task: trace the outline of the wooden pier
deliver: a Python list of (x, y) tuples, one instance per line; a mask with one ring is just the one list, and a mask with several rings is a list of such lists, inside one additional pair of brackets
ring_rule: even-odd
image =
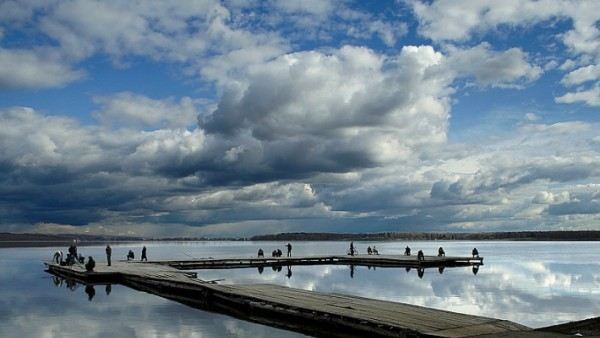
[[(222, 313), (242, 319), (317, 336), (340, 337), (378, 336), (385, 337), (471, 337), (484, 335), (488, 337), (516, 337), (525, 335), (529, 337), (552, 337), (556, 335), (545, 332), (537, 332), (524, 326), (505, 320), (463, 314), (400, 303), (332, 293), (324, 293), (273, 285), (222, 285), (197, 279), (196, 273), (175, 268), (178, 264), (163, 262), (159, 264), (120, 261), (109, 267), (99, 263), (94, 272), (88, 272), (80, 265), (68, 266), (46, 263), (49, 272), (61, 277), (73, 279), (81, 283), (118, 283), (202, 309)], [(287, 258), (281, 258), (277, 264), (293, 263)], [(295, 258), (296, 263), (304, 264), (306, 258)], [(233, 264), (229, 258), (224, 265), (229, 267)], [(262, 264), (272, 264), (270, 259)], [(364, 260), (361, 256), (356, 265)], [(251, 261), (243, 266), (257, 263)], [(189, 269), (191, 264), (182, 267)]]
[(162, 260), (150, 261), (143, 264), (157, 264), (170, 266), (182, 270), (211, 269), (246, 268), (273, 266), (318, 265), (346, 265), (380, 267), (409, 267), (413, 268), (426, 267), (449, 267), (479, 265), (483, 265), (483, 257), (434, 256), (426, 256), (420, 261), (417, 256), (395, 255), (328, 255), (326, 256), (308, 256), (286, 257), (255, 257), (205, 258), (182, 260)]

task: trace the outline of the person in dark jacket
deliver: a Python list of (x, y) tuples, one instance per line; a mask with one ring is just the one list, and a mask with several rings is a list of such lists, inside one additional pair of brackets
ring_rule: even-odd
[(405, 253), (403, 253), (407, 256), (410, 256), (411, 254), (411, 250), (409, 246), (408, 245), (405, 249)]
[(420, 250), (419, 249), (418, 254), (417, 256), (419, 261), (425, 260), (424, 259), (424, 254), (422, 250)]
[(445, 256), (445, 252), (443, 248), (441, 247), (439, 247), (438, 252), (438, 256), (441, 256), (439, 257)]
[(133, 260), (134, 258), (134, 252), (131, 250), (130, 249), (127, 255), (127, 260), (130, 261), (128, 260)]
[(287, 246), (287, 257), (291, 257), (292, 255), (292, 246), (289, 242), (286, 246)]
[(260, 257), (264, 257), (264, 253), (261, 247), (260, 249), (259, 247), (258, 254), (259, 259)]
[(111, 245), (107, 245), (105, 251), (106, 251), (107, 263), (108, 266), (111, 266), (111, 260), (112, 250), (110, 246)]
[(89, 272), (93, 272), (93, 271), (95, 267), (95, 263), (94, 259), (90, 256), (88, 257), (88, 261), (85, 265), (86, 271)]
[(479, 257), (479, 253), (477, 249), (478, 248), (473, 248), (472, 252), (472, 256), (475, 257)]
[(141, 261), (145, 261), (149, 260), (147, 258), (147, 250), (145, 246), (143, 246), (141, 256)]

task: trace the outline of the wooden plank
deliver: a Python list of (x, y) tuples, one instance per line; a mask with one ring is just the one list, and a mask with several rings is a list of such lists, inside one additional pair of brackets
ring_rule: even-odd
[[(515, 323), (491, 318), (463, 314), (400, 303), (332, 293), (325, 293), (266, 284), (242, 285), (225, 285), (211, 284), (191, 277), (169, 264), (160, 264), (125, 262), (117, 262), (110, 267), (99, 265), (93, 273), (89, 273), (81, 266), (64, 267), (49, 264), (49, 268), (67, 275), (71, 274), (80, 279), (102, 277), (139, 284), (168, 286), (184, 293), (188, 291), (201, 294), (210, 292), (220, 299), (259, 309), (284, 313), (290, 316), (305, 316), (312, 313), (313, 320), (327, 322), (332, 320), (342, 325), (367, 331), (379, 328), (379, 334), (410, 331), (437, 337), (463, 337), (511, 332), (529, 332), (530, 329)], [(228, 260), (220, 259), (218, 264), (225, 262), (244, 262), (240, 259)], [(435, 257), (437, 261), (456, 260), (451, 257)], [(403, 261), (415, 260), (415, 258), (403, 256)], [(368, 260), (380, 258), (365, 257)]]

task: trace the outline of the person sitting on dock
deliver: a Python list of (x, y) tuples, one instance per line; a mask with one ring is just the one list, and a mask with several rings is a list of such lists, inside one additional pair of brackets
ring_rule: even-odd
[(424, 254), (422, 250), (419, 250), (417, 256), (418, 260), (420, 261), (424, 260)]
[(89, 272), (93, 272), (93, 271), (95, 267), (95, 262), (91, 256), (88, 257), (88, 261), (85, 265), (86, 271)]
[(55, 262), (57, 264), (61, 264), (61, 263), (63, 260), (63, 255), (62, 251), (58, 250), (54, 253), (53, 258), (53, 262)]
[(369, 246), (368, 245), (367, 251), (368, 255), (372, 255), (373, 252), (371, 247)]
[(445, 252), (443, 248), (441, 247), (439, 247), (438, 252), (438, 256), (440, 257), (445, 256)]
[(264, 257), (264, 253), (261, 247), (260, 249), (259, 247), (258, 254), (257, 256), (260, 258), (261, 257), (265, 258)]
[(472, 255), (475, 259), (475, 257), (479, 258), (479, 253), (477, 249), (478, 248), (473, 248), (472, 253)]
[(134, 252), (131, 250), (130, 249), (127, 255), (127, 260), (130, 261), (128, 260), (133, 260), (134, 258)]
[(372, 251), (373, 254), (375, 255), (379, 255), (379, 253), (377, 249), (376, 250), (376, 246), (373, 246)]
[(289, 242), (286, 246), (287, 246), (287, 257), (291, 257), (292, 255), (292, 246)]
[(111, 260), (112, 250), (110, 246), (110, 245), (107, 244), (105, 251), (106, 251), (107, 261), (107, 266), (111, 266)]
[(145, 261), (149, 260), (147, 258), (147, 250), (145, 246), (143, 246), (141, 256), (141, 261)]
[(411, 255), (411, 250), (409, 246), (408, 245), (405, 249), (405, 251), (404, 255), (409, 256)]

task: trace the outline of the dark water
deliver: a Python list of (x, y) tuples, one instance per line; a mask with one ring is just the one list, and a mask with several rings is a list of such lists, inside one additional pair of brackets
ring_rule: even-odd
[[(437, 269), (427, 269), (421, 279), (414, 270), (339, 266), (295, 266), (289, 271), (285, 266), (280, 272), (267, 267), (261, 273), (256, 269), (199, 270), (199, 279), (225, 279), (220, 283), (272, 283), (310, 290), (351, 294), (510, 320), (533, 327), (538, 327), (591, 317), (600, 316), (600, 242), (409, 242), (413, 250), (423, 249), (426, 254), (434, 254), (439, 246), (443, 245), (448, 255), (468, 255), (473, 247), (477, 247), (486, 261), (475, 276), (470, 268), (446, 268), (441, 275)], [(43, 271), (42, 260), (48, 260), (55, 248), (0, 249), (0, 337), (264, 337), (295, 337), (299, 334), (239, 320), (227, 316), (196, 309), (115, 284), (108, 290), (103, 286), (96, 286), (93, 291), (82, 286), (72, 286), (54, 279)], [(184, 259), (204, 257), (253, 256), (260, 246), (268, 253), (286, 243), (262, 242), (195, 242), (147, 244), (149, 259)], [(346, 252), (347, 242), (304, 242), (294, 244), (293, 255), (337, 254)], [(376, 245), (381, 253), (401, 254), (407, 242), (357, 243), (362, 253), (368, 245)], [(113, 245), (113, 259), (124, 258), (127, 251), (132, 248), (139, 255), (142, 244)], [(91, 255), (103, 261), (103, 247), (80, 247), (84, 255)]]

